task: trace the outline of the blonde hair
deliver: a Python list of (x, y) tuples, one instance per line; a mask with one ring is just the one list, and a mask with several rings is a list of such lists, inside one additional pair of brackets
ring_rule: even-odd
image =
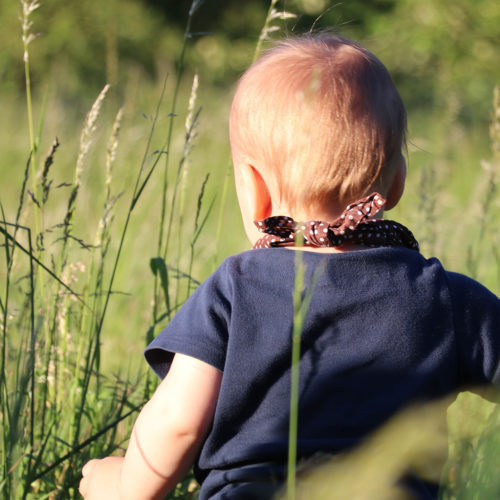
[(247, 161), (257, 168), (270, 188), (275, 190), (280, 202), (290, 208), (305, 207), (345, 206), (379, 185), (386, 188), (392, 177), (391, 165), (405, 147), (406, 113), (403, 103), (385, 66), (370, 52), (351, 40), (338, 36), (323, 33), (292, 38), (278, 44), (253, 64), (240, 79), (230, 112), (230, 137), (235, 166), (241, 161)]

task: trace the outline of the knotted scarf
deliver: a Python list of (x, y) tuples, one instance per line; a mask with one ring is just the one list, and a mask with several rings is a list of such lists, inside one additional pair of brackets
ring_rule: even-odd
[(399, 246), (418, 251), (420, 246), (409, 229), (395, 221), (369, 218), (377, 213), (384, 207), (386, 200), (376, 192), (347, 206), (346, 210), (333, 222), (326, 222), (318, 220), (303, 222), (297, 222), (286, 216), (272, 216), (263, 220), (253, 221), (258, 229), (266, 234), (255, 243), (254, 249), (287, 246), (294, 246), (297, 239), (302, 240), (304, 246), (315, 247), (337, 247), (347, 242), (370, 247), (391, 246)]

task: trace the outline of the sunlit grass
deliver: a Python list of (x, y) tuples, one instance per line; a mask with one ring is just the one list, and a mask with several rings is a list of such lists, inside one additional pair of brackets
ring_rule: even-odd
[[(168, 115), (169, 133), (165, 134), (165, 105), (168, 77), (154, 107), (142, 120), (142, 129), (127, 148), (133, 154), (125, 159), (120, 157), (124, 135), (137, 134), (137, 130), (119, 133), (123, 125), (122, 109), (103, 111), (110, 88), (106, 85), (82, 121), (80, 139), (72, 153), (60, 156), (66, 147), (56, 135), (45, 159), (37, 160), (31, 140), (14, 202), (6, 211), (1, 205), (0, 229), (2, 241), (1, 350), (0, 380), (2, 437), (0, 447), (3, 460), (0, 488), (5, 498), (24, 498), (28, 495), (62, 495), (66, 498), (76, 497), (81, 466), (87, 458), (110, 454), (119, 450), (128, 435), (130, 422), (125, 428), (121, 422), (138, 411), (150, 391), (150, 382), (144, 366), (138, 373), (119, 349), (130, 337), (135, 339), (135, 357), (139, 358), (147, 336), (179, 306), (179, 290), (188, 289), (192, 279), (199, 235), (203, 230), (210, 204), (206, 200), (206, 177), (189, 177), (189, 201), (175, 195), (183, 188), (179, 182), (157, 183), (155, 172), (166, 155), (179, 165), (172, 175), (166, 164), (165, 179), (185, 178), (197, 115), (194, 96), (184, 105), (191, 116), (188, 132), (182, 131), (180, 144), (174, 137), (176, 114)], [(140, 258), (130, 256), (130, 246), (125, 246), (134, 219), (137, 229), (147, 221), (148, 232), (158, 223), (159, 218), (135, 211), (145, 197), (155, 197), (148, 209), (157, 206), (163, 192), (167, 202), (162, 219), (170, 219), (169, 229), (175, 236), (182, 228), (186, 241), (159, 256), (151, 250), (151, 233), (147, 233)], [(153, 279), (148, 262), (152, 257), (163, 266), (164, 276), (170, 275), (170, 282), (163, 287), (158, 317), (154, 323), (138, 314), (137, 328), (125, 317), (134, 313), (130, 307), (115, 313), (115, 324), (107, 322), (115, 298), (142, 293), (136, 282), (149, 284), (150, 289), (142, 302), (149, 309), (152, 298), (158, 296), (152, 289)], [(108, 334), (118, 322), (114, 337), (121, 341), (106, 350), (101, 349)], [(142, 273), (126, 263), (119, 282), (117, 272), (124, 260), (142, 265)], [(102, 361), (111, 357), (120, 371), (113, 375)], [(170, 110), (183, 94), (175, 91)], [(161, 187), (151, 192), (148, 187), (153, 183)], [(29, 98), (29, 115), (33, 113)], [(175, 87), (180, 88), (180, 76)]]

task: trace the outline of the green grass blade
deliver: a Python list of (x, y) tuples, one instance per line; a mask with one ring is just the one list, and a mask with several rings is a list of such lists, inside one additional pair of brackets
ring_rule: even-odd
[[(0, 232), (11, 242), (24, 253), (29, 256), (30, 260), (35, 263), (48, 274), (71, 294), (77, 300), (82, 303), (83, 307), (88, 307), (85, 302), (70, 286), (65, 283), (50, 269), (46, 266), (35, 256), (31, 250), (26, 248), (4, 229), (0, 227)], [(31, 237), (31, 232), (30, 228), (23, 226), (15, 224), (9, 223), (4, 223), (10, 226), (19, 228), (27, 231)]]

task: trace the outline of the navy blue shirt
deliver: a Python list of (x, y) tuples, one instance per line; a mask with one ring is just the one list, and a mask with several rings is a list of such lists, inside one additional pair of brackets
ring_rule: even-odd
[[(309, 284), (316, 270), (321, 269), (313, 284), (312, 300), (305, 318), (301, 342), (298, 450), (299, 459), (321, 452), (334, 454), (352, 447), (401, 408), (412, 402), (429, 400), (466, 387), (500, 382), (500, 300), (480, 284), (462, 275), (445, 271), (437, 259), (424, 259), (417, 251), (388, 247), (331, 254), (301, 252)], [(195, 291), (166, 328), (146, 349), (146, 359), (160, 378), (166, 375), (174, 353), (183, 353), (207, 362), (224, 373), (212, 428), (203, 446), (195, 469), (197, 477), (202, 483), (200, 498), (238, 498), (234, 485), (252, 482), (283, 480), (288, 450), (288, 431), (295, 252), (284, 248), (248, 251), (229, 258)]]

